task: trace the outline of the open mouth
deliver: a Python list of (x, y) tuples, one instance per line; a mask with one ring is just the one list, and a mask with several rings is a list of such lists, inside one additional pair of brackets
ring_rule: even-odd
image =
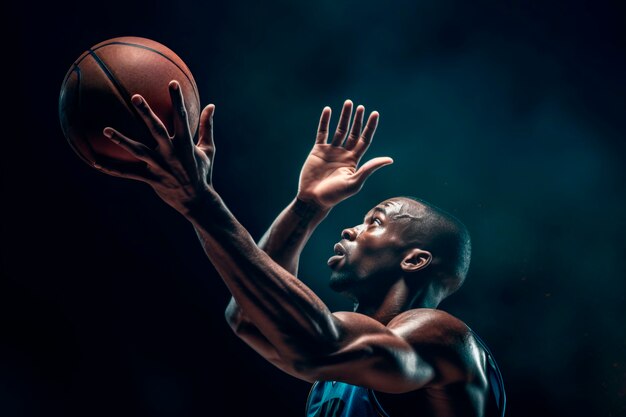
[(334, 255), (328, 259), (327, 264), (332, 268), (338, 264), (345, 256), (346, 252), (345, 248), (339, 243), (335, 244), (335, 245), (333, 249), (334, 251)]

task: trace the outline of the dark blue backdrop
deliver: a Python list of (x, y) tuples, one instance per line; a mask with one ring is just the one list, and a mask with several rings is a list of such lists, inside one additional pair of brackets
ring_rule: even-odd
[(299, 169), (311, 145), (321, 109), (328, 104), (337, 112), (346, 97), (381, 113), (380, 126), (368, 156), (391, 155), (396, 163), (374, 174), (361, 193), (335, 209), (310, 242), (301, 262), (301, 277), (335, 309), (350, 309), (346, 301), (328, 291), (326, 260), (343, 227), (357, 223), (366, 209), (388, 196), (416, 195), (453, 212), (469, 226), (475, 246), (467, 284), (440, 307), (462, 318), (490, 344), (502, 368), (509, 396), (509, 416), (626, 416), (626, 325), (624, 245), (624, 177), (626, 12), (623, 3), (599, 1), (399, 1), (394, 3), (325, 0), (314, 2), (129, 2), (38, 4), (11, 4), (8, 17), (19, 28), (7, 40), (5, 99), (10, 107), (2, 157), (2, 274), (0, 292), (0, 414), (4, 416), (134, 416), (301, 415), (309, 386), (277, 371), (231, 334), (222, 317), (229, 295), (203, 253), (190, 225), (142, 184), (107, 177), (86, 166), (72, 153), (60, 129), (56, 108), (60, 84), (71, 63), (86, 48), (110, 37), (131, 35), (152, 38), (172, 48), (188, 63), (198, 83), (202, 102), (217, 104), (215, 185), (237, 217), (257, 238), (295, 193)]

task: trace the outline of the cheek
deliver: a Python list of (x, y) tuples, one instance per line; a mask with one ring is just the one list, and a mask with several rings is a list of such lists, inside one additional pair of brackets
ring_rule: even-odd
[(363, 231), (357, 238), (355, 247), (346, 260), (362, 272), (366, 270), (381, 269), (388, 269), (396, 264), (399, 265), (400, 247), (400, 242), (396, 235), (397, 231), (389, 228), (381, 227), (375, 227)]
[(368, 254), (375, 254), (394, 250), (398, 245), (398, 240), (394, 235), (394, 234), (384, 228), (380, 227), (367, 233), (359, 244), (361, 251)]
[(358, 251), (361, 261), (369, 265), (376, 264), (378, 269), (388, 269), (400, 265), (401, 258), (403, 253), (403, 249), (402, 242), (392, 233), (388, 230), (380, 228), (367, 236), (359, 246)]
[(358, 266), (360, 271), (389, 270), (400, 265), (400, 255), (396, 249), (388, 244), (378, 244), (379, 242), (367, 242), (370, 244), (359, 247), (359, 250), (355, 251), (354, 256), (352, 259)]

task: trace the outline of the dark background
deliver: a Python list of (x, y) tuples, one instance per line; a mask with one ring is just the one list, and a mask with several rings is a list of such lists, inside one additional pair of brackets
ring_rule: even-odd
[(379, 129), (367, 157), (390, 155), (396, 162), (373, 175), (361, 193), (337, 207), (312, 239), (301, 261), (301, 277), (335, 309), (350, 309), (350, 304), (327, 290), (327, 260), (342, 228), (359, 222), (364, 212), (383, 199), (398, 195), (415, 195), (449, 210), (467, 223), (473, 237), (473, 260), (465, 287), (440, 306), (463, 320), (488, 342), (502, 367), (508, 395), (508, 416), (626, 416), (624, 179), (626, 10), (623, 2), (573, 1), (399, 1), (394, 3), (326, 0), (311, 2), (122, 2), (90, 3), (73, 1), (50, 5), (22, 2), (11, 4), (4, 22), (18, 27), (5, 40), (5, 109), (2, 160), (2, 277), (0, 281), (0, 416), (300, 416), (310, 386), (281, 373), (266, 363), (231, 333), (222, 317), (229, 295), (202, 251), (190, 224), (158, 199), (146, 185), (106, 176), (88, 167), (71, 150), (61, 132), (57, 110), (61, 81), (72, 62), (88, 47), (115, 36), (144, 36), (164, 43), (184, 59), (196, 77), (203, 104), (215, 103), (217, 155), (213, 182), (231, 210), (257, 239), (295, 194), (299, 169), (314, 139), (320, 111), (326, 104), (334, 109), (333, 126), (344, 98), (382, 113)]

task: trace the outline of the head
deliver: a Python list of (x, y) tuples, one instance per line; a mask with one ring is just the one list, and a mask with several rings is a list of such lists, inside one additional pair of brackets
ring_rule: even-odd
[(424, 201), (411, 197), (397, 197), (382, 202), (367, 212), (362, 223), (342, 231), (342, 239), (335, 247), (336, 255), (328, 261), (332, 271), (330, 285), (335, 291), (341, 292), (359, 301), (369, 298), (384, 295), (401, 280), (412, 297), (427, 288), (434, 296), (437, 304), (460, 287), (465, 278), (469, 266), (471, 246), (468, 230), (458, 219), (446, 212)]

